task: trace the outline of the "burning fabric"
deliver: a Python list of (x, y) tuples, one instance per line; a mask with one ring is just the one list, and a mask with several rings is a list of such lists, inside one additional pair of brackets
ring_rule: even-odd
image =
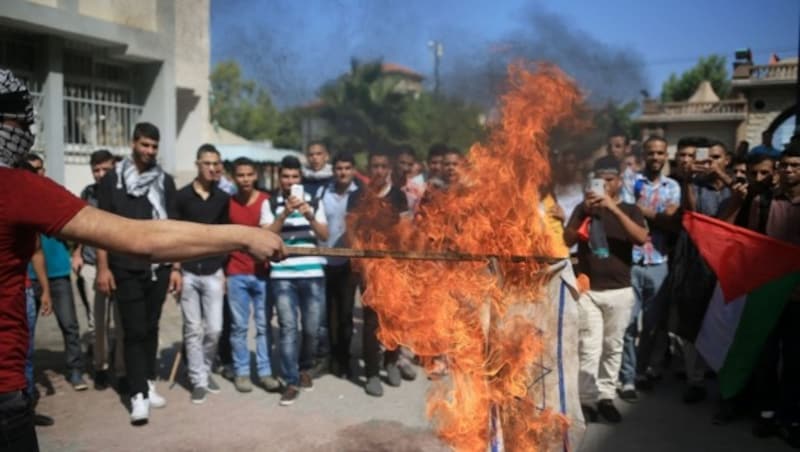
[(363, 301), (378, 313), (380, 324), (379, 337), (388, 350), (406, 346), (419, 356), (428, 373), (445, 361), (449, 377), (436, 381), (429, 395), (428, 412), (440, 437), (458, 450), (482, 451), (489, 445), (494, 450), (575, 450), (584, 427), (577, 398), (577, 343), (576, 284), (567, 260), (553, 265), (541, 260), (512, 261), (511, 256), (557, 256), (565, 254), (559, 239), (549, 233), (540, 209), (539, 189), (549, 183), (548, 138), (553, 127), (574, 121), (582, 104), (581, 92), (571, 80), (554, 66), (541, 65), (530, 70), (518, 64), (509, 68), (509, 90), (502, 100), (502, 119), (494, 127), (486, 144), (474, 144), (458, 171), (457, 180), (444, 189), (433, 191), (421, 204), (415, 219), (397, 222), (389, 218), (378, 201), (366, 195), (359, 213), (350, 223), (356, 248), (497, 255), (490, 266), (480, 261), (362, 260), (361, 264), (367, 284)]

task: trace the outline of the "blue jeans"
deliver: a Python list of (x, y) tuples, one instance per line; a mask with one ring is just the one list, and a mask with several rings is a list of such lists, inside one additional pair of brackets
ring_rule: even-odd
[[(272, 279), (272, 292), (277, 312), (280, 329), (280, 351), (282, 376), (288, 385), (299, 385), (299, 371), (311, 369), (317, 348), (320, 325), (325, 303), (325, 281), (323, 277), (318, 278)], [(298, 313), (302, 318), (302, 343), (298, 345)]]
[(38, 315), (38, 311), (33, 288), (26, 288), (25, 292), (26, 298), (26, 310), (29, 334), (29, 346), (26, 358), (25, 369), (25, 373), (27, 384), (27, 391), (29, 396), (34, 397), (35, 388), (33, 366), (34, 340), (35, 327), (36, 325)]
[(250, 314), (250, 306), (253, 305), (253, 312), (256, 329), (256, 361), (258, 377), (272, 376), (272, 370), (269, 351), (269, 320), (272, 310), (267, 298), (267, 277), (252, 275), (233, 275), (228, 277), (227, 283), (228, 291), (228, 302), (231, 314), (231, 325), (230, 340), (233, 358), (233, 369), (236, 376), (248, 376), (250, 372), (250, 355), (247, 343), (247, 336)]
[[(631, 314), (631, 320), (625, 332), (623, 347), (623, 357), (620, 372), (620, 380), (622, 384), (634, 384), (637, 372), (637, 360), (636, 339), (638, 335), (638, 320), (640, 312), (646, 319), (651, 312), (660, 311), (653, 303), (665, 297), (656, 298), (656, 296), (668, 273), (668, 267), (667, 263), (652, 265), (633, 265), (631, 271), (632, 285), (635, 295), (635, 302)], [(648, 330), (657, 326), (646, 320), (643, 331), (647, 334), (651, 333)]]

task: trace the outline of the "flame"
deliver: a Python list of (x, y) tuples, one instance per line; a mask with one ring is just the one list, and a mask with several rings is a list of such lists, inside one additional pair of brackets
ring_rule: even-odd
[[(490, 436), (489, 418), (492, 405), (499, 408), (506, 450), (542, 450), (560, 442), (568, 426), (567, 418), (549, 409), (539, 410), (528, 390), (538, 375), (532, 366), (542, 354), (544, 341), (542, 334), (526, 316), (513, 314), (513, 306), (539, 300), (548, 281), (544, 264), (536, 262), (510, 263), (499, 260), (493, 272), (482, 262), (444, 262), (389, 260), (359, 262), (368, 282), (363, 302), (374, 308), (380, 319), (379, 339), (390, 349), (403, 345), (417, 354), (428, 372), (434, 370), (436, 357), (445, 357), (449, 377), (435, 381), (429, 393), (427, 411), (440, 437), (457, 450), (485, 452)], [(550, 181), (548, 136), (553, 127), (577, 121), (583, 99), (577, 85), (555, 66), (540, 64), (528, 67), (517, 62), (508, 68), (509, 91), (501, 98), (502, 114), (500, 122), (493, 127), (486, 144), (473, 144), (459, 173), (459, 186), (433, 193), (413, 221), (400, 221), (387, 215), (375, 199), (368, 196), (361, 211), (350, 223), (356, 247), (383, 249), (454, 251), (504, 256), (519, 255), (559, 256), (564, 246), (548, 234), (539, 207), (539, 189)]]

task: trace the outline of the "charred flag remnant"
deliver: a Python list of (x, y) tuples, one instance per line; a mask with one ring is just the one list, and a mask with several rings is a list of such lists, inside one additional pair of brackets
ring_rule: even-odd
[(576, 450), (583, 427), (577, 396), (577, 344), (576, 285), (568, 261), (555, 264), (534, 260), (514, 263), (503, 256), (558, 256), (561, 244), (547, 230), (539, 209), (539, 189), (550, 181), (548, 135), (554, 127), (576, 122), (584, 99), (575, 83), (553, 65), (524, 66), (520, 64), (509, 67), (508, 92), (501, 99), (502, 116), (492, 127), (487, 143), (472, 145), (458, 173), (458, 182), (445, 189), (432, 191), (413, 220), (396, 221), (384, 215), (378, 199), (365, 194), (360, 212), (349, 220), (349, 229), (354, 235), (354, 248), (487, 254), (498, 257), (491, 272), (485, 261), (426, 261), (389, 259), (356, 261), (368, 284), (363, 300), (379, 314), (379, 337), (389, 350), (402, 345), (417, 353), (429, 373), (437, 363), (446, 362), (448, 376), (435, 382), (429, 394), (427, 411), (439, 436), (455, 449), (468, 451), (505, 450)]

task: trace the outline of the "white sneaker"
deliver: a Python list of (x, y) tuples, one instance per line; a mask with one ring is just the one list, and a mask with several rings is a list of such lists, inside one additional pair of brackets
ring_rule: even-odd
[(162, 408), (166, 406), (167, 402), (165, 398), (156, 392), (155, 382), (148, 379), (149, 403), (152, 408)]
[(130, 420), (133, 425), (142, 425), (147, 424), (149, 416), (150, 401), (146, 399), (142, 393), (138, 393), (131, 398), (131, 409)]

